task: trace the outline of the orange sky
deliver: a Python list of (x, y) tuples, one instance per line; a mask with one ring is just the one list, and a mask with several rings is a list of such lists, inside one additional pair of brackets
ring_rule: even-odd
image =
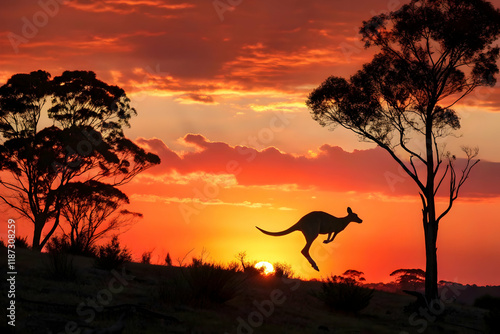
[[(162, 262), (168, 251), (174, 260), (191, 251), (196, 256), (205, 248), (214, 261), (230, 262), (239, 251), (246, 251), (249, 259), (288, 262), (303, 278), (322, 277), (352, 269), (364, 271), (368, 281), (390, 281), (389, 272), (399, 268), (425, 268), (423, 233), (417, 192), (411, 181), (402, 175), (386, 153), (340, 129), (330, 132), (313, 121), (304, 103), (308, 93), (330, 75), (349, 76), (372, 57), (373, 51), (363, 49), (357, 34), (361, 22), (376, 14), (399, 7), (403, 0), (349, 1), (237, 1), (234, 8), (214, 7), (214, 1), (122, 0), (74, 0), (10, 1), (3, 1), (0, 16), (0, 83), (4, 83), (12, 74), (42, 69), (56, 76), (67, 70), (92, 70), (104, 81), (121, 86), (127, 91), (139, 113), (125, 133), (139, 144), (160, 155), (162, 164), (140, 175), (122, 189), (131, 197), (130, 209), (144, 213), (143, 220), (121, 237), (138, 258), (143, 251), (153, 249), (153, 262)], [(439, 279), (480, 284), (500, 284), (499, 223), (496, 210), (500, 203), (500, 158), (498, 154), (498, 128), (500, 124), (500, 87), (499, 83), (493, 88), (483, 88), (470, 95), (457, 109), (462, 119), (461, 137), (447, 139), (447, 147), (459, 155), (459, 145), (479, 146), (481, 160), (452, 211), (441, 224), (438, 243)], [(362, 225), (352, 224), (327, 246), (316, 240), (310, 252), (322, 271), (316, 274), (300, 253), (305, 241), (299, 232), (278, 238), (263, 235), (253, 227), (282, 231), (309, 211), (322, 210), (337, 216), (344, 216), (349, 205), (363, 220)], [(31, 226), (21, 221), (21, 235), (30, 234)], [(500, 0), (494, 2), (500, 8)]]

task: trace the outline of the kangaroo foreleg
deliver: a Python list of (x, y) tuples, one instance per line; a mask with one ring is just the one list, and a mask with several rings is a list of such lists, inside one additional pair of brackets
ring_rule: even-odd
[(328, 236), (327, 240), (326, 240), (322, 242), (326, 244), (332, 242), (337, 234), (338, 234), (336, 231), (330, 239), (331, 234), (331, 232)]

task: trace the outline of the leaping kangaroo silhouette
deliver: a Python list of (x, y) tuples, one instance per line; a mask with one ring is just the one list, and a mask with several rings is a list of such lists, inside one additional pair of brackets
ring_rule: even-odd
[(309, 250), (313, 242), (318, 236), (320, 234), (328, 234), (328, 238), (322, 242), (326, 244), (332, 242), (337, 234), (344, 230), (350, 222), (362, 223), (362, 221), (357, 214), (353, 213), (350, 207), (347, 208), (348, 216), (341, 218), (339, 218), (322, 211), (314, 211), (309, 213), (304, 216), (295, 224), (286, 230), (279, 232), (272, 232), (266, 231), (256, 226), (256, 228), (265, 234), (272, 236), (281, 236), (286, 235), (294, 231), (301, 231), (306, 239), (306, 244), (301, 252), (315, 270), (319, 271), (319, 269), (314, 261), (309, 254)]

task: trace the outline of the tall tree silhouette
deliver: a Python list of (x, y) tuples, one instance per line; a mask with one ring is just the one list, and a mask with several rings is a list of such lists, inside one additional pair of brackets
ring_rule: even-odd
[[(130, 105), (129, 99), (121, 88), (107, 84), (97, 79), (95, 73), (87, 71), (67, 71), (50, 81), (50, 73), (41, 70), (28, 74), (15, 74), (0, 89), (0, 169), (8, 173), (3, 173), (0, 183), (2, 189), (0, 199), (34, 224), (33, 249), (41, 250), (59, 224), (65, 187), (72, 182), (90, 180), (103, 182), (116, 186), (126, 183), (142, 171), (160, 162), (158, 156), (146, 152), (124, 136), (123, 128), (129, 125), (129, 119), (137, 113)], [(45, 110), (53, 125), (45, 128), (39, 129), (42, 116)], [(42, 232), (47, 225), (51, 227), (42, 239)]]
[[(493, 86), (496, 82), (495, 76), (498, 72), (497, 60), (499, 56), (499, 48), (493, 44), (500, 34), (500, 11), (484, 0), (413, 0), (396, 11), (376, 16), (363, 23), (360, 32), (366, 47), (378, 47), (381, 51), (359, 71), (348, 80), (340, 77), (331, 76), (309, 94), (307, 105), (312, 111), (312, 117), (323, 126), (341, 126), (352, 131), (364, 140), (370, 141), (385, 149), (417, 185), (421, 197), (425, 239), (426, 259), (425, 294), (428, 302), (438, 296), (437, 283), (437, 261), (436, 246), (439, 223), (450, 210), (470, 172), (476, 163), (477, 149), (464, 148), (467, 160), (458, 172), (455, 156), (445, 150), (442, 140), (460, 127), (460, 120), (452, 106), (479, 86)], [(448, 185), (442, 194), (448, 198), (446, 206), (438, 210), (435, 199), (443, 183)]]

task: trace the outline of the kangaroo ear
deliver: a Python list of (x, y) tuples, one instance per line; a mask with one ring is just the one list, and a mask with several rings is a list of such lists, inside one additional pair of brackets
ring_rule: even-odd
[(348, 213), (351, 214), (352, 214), (352, 211), (350, 207), (348, 207), (347, 210)]

